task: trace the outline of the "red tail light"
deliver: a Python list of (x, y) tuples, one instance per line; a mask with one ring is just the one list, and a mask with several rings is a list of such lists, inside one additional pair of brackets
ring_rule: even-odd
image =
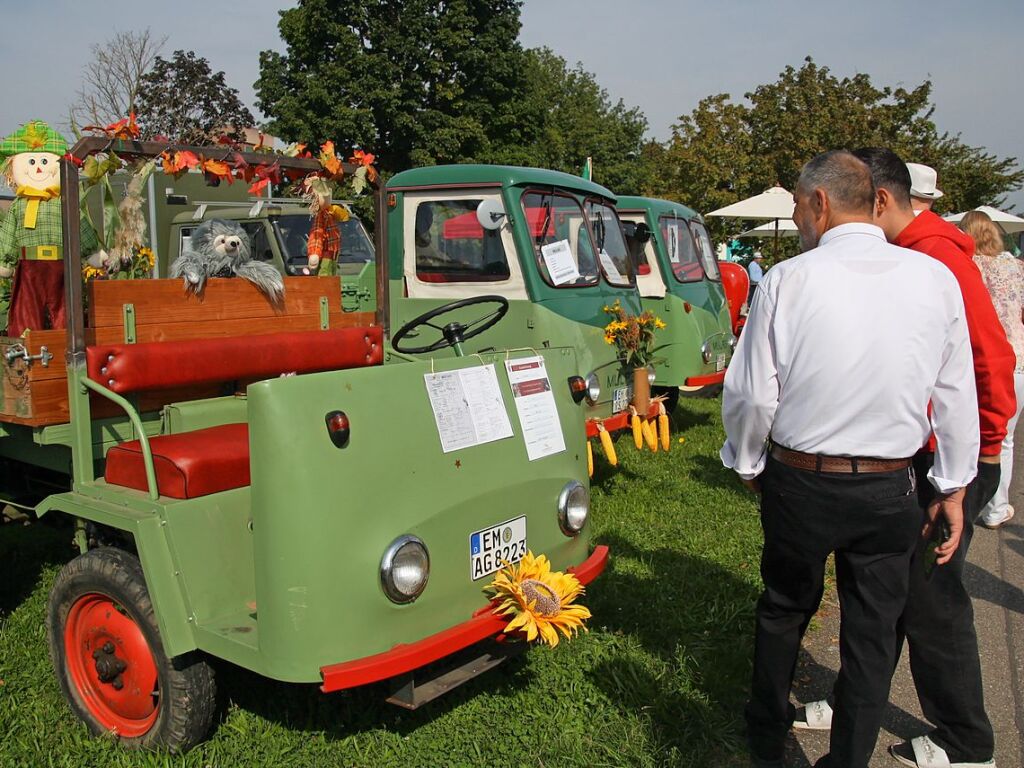
[(332, 411), (326, 415), (325, 420), (329, 436), (333, 444), (337, 447), (342, 448), (347, 444), (350, 436), (350, 424), (349, 419), (345, 413), (341, 411)]
[(575, 403), (579, 403), (587, 396), (588, 386), (586, 380), (580, 376), (573, 376), (568, 378), (568, 382), (572, 398)]

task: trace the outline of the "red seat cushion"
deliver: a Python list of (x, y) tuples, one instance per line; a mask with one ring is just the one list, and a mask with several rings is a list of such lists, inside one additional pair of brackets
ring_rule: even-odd
[[(245, 423), (226, 425), (150, 438), (159, 495), (181, 499), (193, 498), (248, 485), (250, 481), (248, 427)], [(141, 442), (136, 440), (116, 445), (107, 452), (105, 478), (108, 483), (148, 491)]]

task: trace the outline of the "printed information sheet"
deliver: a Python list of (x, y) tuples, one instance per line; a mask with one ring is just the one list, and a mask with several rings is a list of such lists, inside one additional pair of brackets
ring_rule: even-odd
[(564, 438), (550, 382), (547, 376), (544, 359), (539, 356), (506, 361), (505, 364), (512, 390), (530, 462), (565, 450)]
[(627, 281), (622, 276), (613, 260), (608, 252), (603, 249), (599, 251), (599, 259), (608, 279), (614, 283), (621, 284)]
[(494, 364), (424, 375), (425, 382), (443, 449), (445, 453), (513, 436), (513, 430), (502, 398)]
[(541, 251), (552, 282), (556, 286), (577, 280), (580, 276), (572, 251), (567, 240), (564, 239), (541, 247)]

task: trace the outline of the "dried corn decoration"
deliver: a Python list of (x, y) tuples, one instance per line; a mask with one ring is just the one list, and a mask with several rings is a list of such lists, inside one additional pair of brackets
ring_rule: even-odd
[(654, 424), (649, 420), (645, 420), (642, 427), (644, 436), (646, 440), (649, 449), (653, 452), (657, 452), (658, 448), (658, 442)]
[(587, 441), (587, 458), (588, 476), (592, 478), (594, 473), (594, 467), (593, 450), (592, 445), (589, 439)]
[(618, 462), (617, 456), (613, 442), (610, 433), (606, 430), (604, 426), (598, 423), (597, 428), (598, 428), (600, 440), (607, 459), (611, 466), (617, 466)]
[(642, 450), (644, 439), (642, 432), (642, 421), (634, 406), (630, 406), (631, 414), (631, 426), (635, 445), (638, 450)]
[(671, 442), (670, 437), (670, 428), (668, 415), (663, 402), (659, 402), (658, 429), (662, 450), (669, 451)]

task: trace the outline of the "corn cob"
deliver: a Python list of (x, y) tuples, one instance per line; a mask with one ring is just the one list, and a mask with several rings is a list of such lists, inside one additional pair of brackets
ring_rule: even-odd
[(662, 450), (668, 452), (671, 445), (669, 429), (669, 421), (666, 410), (663, 403), (660, 406), (660, 412), (658, 418), (658, 428)]
[(658, 448), (658, 443), (654, 425), (650, 420), (644, 420), (642, 429), (649, 449), (653, 452), (657, 452)]
[(594, 470), (594, 465), (592, 444), (587, 439), (587, 458), (588, 476), (593, 478)]
[(633, 436), (635, 445), (638, 450), (642, 450), (644, 439), (642, 432), (642, 424), (640, 418), (634, 407), (632, 411), (631, 423)]
[(611, 466), (616, 466), (618, 462), (614, 445), (612, 441), (611, 436), (603, 426), (599, 425), (598, 427), (600, 440), (607, 459)]

